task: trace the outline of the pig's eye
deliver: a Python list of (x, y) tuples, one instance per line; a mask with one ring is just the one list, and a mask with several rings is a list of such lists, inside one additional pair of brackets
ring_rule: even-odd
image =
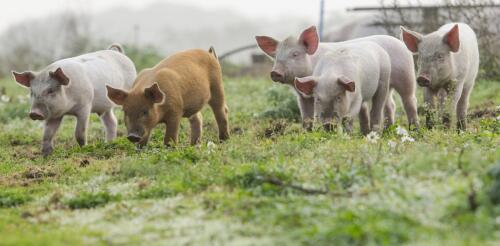
[(437, 58), (439, 59), (443, 59), (444, 57), (444, 55), (442, 54), (437, 54)]
[(47, 94), (50, 95), (54, 94), (55, 93), (55, 89), (54, 88), (50, 88), (47, 90)]
[(292, 57), (298, 57), (299, 56), (299, 52), (295, 51), (297, 52), (293, 52), (292, 54)]
[(143, 116), (147, 116), (149, 112), (147, 111), (149, 110), (146, 110), (142, 112)]

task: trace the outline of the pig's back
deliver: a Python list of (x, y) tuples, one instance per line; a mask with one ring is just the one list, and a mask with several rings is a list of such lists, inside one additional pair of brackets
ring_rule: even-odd
[(165, 59), (152, 68), (150, 72), (154, 73), (157, 80), (168, 80), (164, 82), (167, 83), (174, 84), (170, 86), (178, 87), (184, 99), (189, 100), (192, 96), (193, 93), (199, 93), (201, 98), (210, 98), (210, 88), (212, 82), (210, 78), (215, 74), (220, 72), (220, 66), (216, 57), (207, 51), (200, 49), (192, 49), (176, 53)]
[[(103, 50), (57, 61), (49, 66), (48, 69), (51, 70), (61, 67), (70, 80), (70, 83), (67, 90), (70, 95), (74, 98), (78, 98), (84, 91), (93, 95), (92, 102), (92, 112), (103, 112), (108, 110), (113, 105), (106, 96), (106, 83), (116, 88), (129, 89), (134, 81), (136, 72), (133, 63), (125, 56), (117, 51), (109, 50)], [(89, 99), (80, 99), (82, 102)]]

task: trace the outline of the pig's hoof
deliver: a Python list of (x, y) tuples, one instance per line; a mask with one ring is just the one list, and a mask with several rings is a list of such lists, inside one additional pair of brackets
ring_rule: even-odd
[(330, 123), (325, 123), (327, 124), (323, 124), (323, 126), (324, 130), (328, 132), (332, 132), (334, 129), (334, 124)]
[(46, 157), (50, 155), (50, 153), (51, 155), (53, 151), (53, 147), (51, 146), (46, 146), (48, 147), (43, 147), (42, 149), (42, 153), (43, 157)]

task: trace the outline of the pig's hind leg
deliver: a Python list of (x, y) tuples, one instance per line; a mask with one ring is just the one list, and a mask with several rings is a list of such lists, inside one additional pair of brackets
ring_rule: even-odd
[(387, 98), (387, 101), (385, 105), (384, 112), (386, 123), (385, 127), (388, 127), (394, 124), (395, 120), (395, 113), (396, 107), (393, 96), (393, 92), (392, 89), (391, 89)]
[(106, 140), (109, 141), (113, 140), (116, 137), (117, 133), (117, 120), (114, 114), (112, 109), (109, 109), (109, 111), (104, 112), (100, 117), (106, 131)]
[(370, 127), (370, 119), (368, 105), (367, 107), (366, 103), (361, 104), (361, 108), (359, 114), (359, 122), (361, 131), (363, 135), (365, 135), (369, 134), (371, 130)]
[(208, 103), (213, 111), (215, 118), (217, 122), (219, 133), (219, 140), (222, 141), (229, 139), (228, 113), (228, 109), (225, 103), (224, 96), (224, 90), (223, 92), (222, 82), (214, 82), (211, 90), (211, 98)]
[(200, 143), (202, 134), (202, 114), (199, 112), (190, 117), (189, 119), (191, 131), (191, 145), (196, 145)]
[(370, 127), (372, 131), (378, 131), (382, 129), (382, 126), (383, 112), (387, 99), (388, 91), (389, 93), (388, 87), (384, 86), (379, 86), (379, 87), (372, 99), (372, 107), (370, 113)]

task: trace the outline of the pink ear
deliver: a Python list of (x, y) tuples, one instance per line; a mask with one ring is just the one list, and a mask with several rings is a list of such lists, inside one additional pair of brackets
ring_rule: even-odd
[(319, 43), (319, 37), (315, 26), (311, 26), (302, 32), (299, 39), (299, 43), (303, 44), (306, 48), (306, 50), (307, 54), (311, 55), (315, 53), (318, 47)]
[(63, 85), (68, 85), (70, 81), (68, 77), (66, 76), (61, 68), (57, 68), (56, 71), (52, 72), (49, 72), (49, 76), (61, 83)]
[(32, 72), (28, 72), (18, 73), (14, 71), (12, 73), (16, 81), (17, 82), (22, 85), (26, 87), (30, 87), (30, 83), (33, 78), (34, 78), (34, 74)]
[(128, 93), (122, 90), (114, 88), (108, 85), (106, 85), (107, 93), (108, 98), (113, 102), (118, 105), (123, 105), (124, 102), (128, 95)]
[(346, 91), (354, 92), (355, 90), (355, 82), (351, 79), (345, 76), (340, 76), (338, 79), (338, 83), (344, 87)]
[(459, 33), (459, 28), (458, 24), (455, 24), (451, 30), (444, 36), (444, 42), (449, 45), (451, 51), (454, 52), (458, 52), (460, 46)]
[(309, 96), (313, 94), (313, 91), (316, 86), (317, 83), (316, 82), (310, 75), (309, 77), (299, 78), (295, 78), (294, 84), (297, 91), (301, 92), (302, 94), (307, 95)]
[(262, 51), (263, 51), (268, 55), (275, 58), (277, 47), (279, 43), (278, 41), (270, 37), (266, 36), (256, 36), (255, 38), (259, 47), (260, 47)]
[(151, 87), (147, 88), (144, 90), (145, 96), (149, 99), (154, 103), (160, 103), (163, 101), (164, 95), (164, 94), (159, 87), (157, 83), (154, 83)]
[(418, 43), (419, 43), (421, 39), (421, 35), (420, 35), (417, 33), (407, 30), (403, 27), (401, 26), (402, 35), (401, 37), (403, 41), (409, 50), (414, 53), (418, 52)]

